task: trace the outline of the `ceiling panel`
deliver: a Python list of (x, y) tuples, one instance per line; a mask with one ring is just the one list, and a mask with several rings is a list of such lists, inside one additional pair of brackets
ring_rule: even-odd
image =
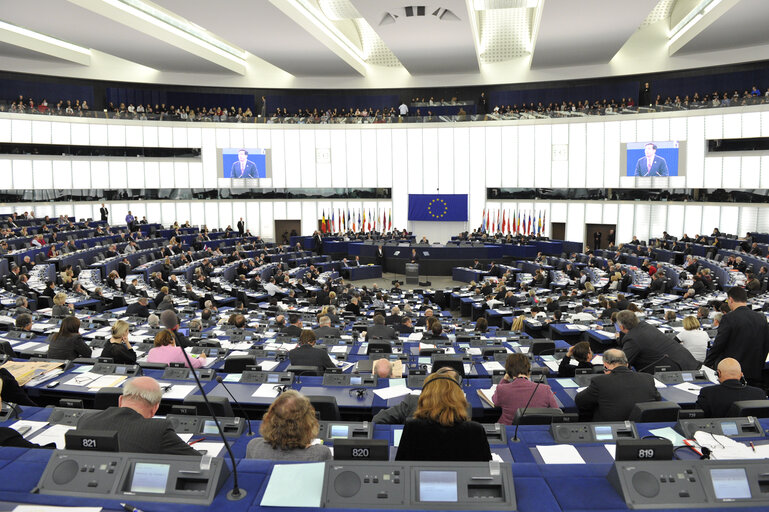
[(677, 54), (685, 54), (714, 51), (725, 49), (738, 48), (763, 44), (769, 44), (769, 0), (741, 0), (712, 23), (679, 50)]
[(61, 63), (64, 62), (70, 62), (47, 54), (36, 52), (23, 47), (12, 45), (4, 42), (0, 42), (0, 56), (6, 57), (36, 60), (41, 61)]
[(225, 69), (186, 51), (180, 49), (124, 25), (63, 0), (36, 0), (32, 2), (16, 2), (12, 9), (4, 9), (0, 16), (6, 21), (65, 41), (113, 55), (140, 64), (164, 71), (211, 73), (228, 73)]
[[(157, 4), (197, 24), (211, 32), (278, 67), (296, 76), (360, 76), (355, 71), (328, 48), (267, 0), (230, 0), (226, 2), (226, 9), (222, 8), (222, 2), (192, 2), (188, 0), (156, 0)], [(241, 22), (233, 23), (233, 17), (237, 17)]]
[(641, 0), (625, 1), (608, 9), (606, 0), (545, 0), (532, 62), (532, 68), (541, 68), (600, 63), (607, 63), (641, 25), (659, 0)]
[[(367, 0), (351, 0), (355, 7), (397, 57), (403, 65), (412, 75), (478, 72), (479, 68), (466, 2), (462, 0), (443, 0), (439, 2), (386, 2)], [(425, 8), (423, 16), (416, 15), (408, 16), (403, 5), (419, 5)], [(382, 22), (390, 13), (392, 22)], [(438, 15), (433, 14), (438, 9)], [(450, 13), (444, 13), (448, 9)]]

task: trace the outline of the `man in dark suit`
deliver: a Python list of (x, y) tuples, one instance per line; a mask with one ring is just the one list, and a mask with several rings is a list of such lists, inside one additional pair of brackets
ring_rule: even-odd
[(375, 264), (384, 267), (384, 254), (383, 247), (380, 243), (377, 248), (375, 255)]
[(300, 316), (295, 314), (290, 314), (288, 318), (289, 318), (289, 325), (285, 327), (280, 332), (289, 336), (298, 338), (302, 333), (302, 321)]
[(669, 174), (667, 164), (664, 158), (656, 155), (657, 147), (654, 143), (647, 143), (644, 147), (645, 155), (638, 160), (635, 169), (635, 175), (643, 177), (667, 177)]
[(319, 318), (319, 327), (313, 331), (317, 339), (318, 338), (328, 337), (339, 338), (341, 335), (340, 330), (331, 326), (331, 319), (327, 316), (324, 315)]
[(314, 252), (319, 255), (323, 253), (323, 243), (321, 234), (319, 231), (315, 231), (313, 235), (314, 248)]
[(665, 287), (665, 282), (660, 272), (656, 272), (652, 277), (652, 280), (648, 290), (650, 294), (653, 293), (664, 293)]
[(201, 455), (176, 434), (170, 421), (163, 419), (152, 419), (159, 407), (163, 393), (157, 381), (150, 377), (136, 377), (126, 382), (123, 387), (123, 394), (119, 398), (119, 407), (112, 407), (94, 414), (82, 417), (78, 424), (78, 430), (106, 430), (117, 431), (119, 448), (121, 452), (173, 455)]
[(146, 297), (141, 297), (138, 301), (128, 306), (125, 313), (126, 316), (130, 316), (146, 318), (149, 317), (148, 298)]
[(380, 314), (378, 314), (373, 317), (373, 325), (368, 325), (366, 333), (366, 341), (377, 338), (386, 339), (397, 339), (397, 334), (395, 329), (389, 326), (385, 325), (385, 318)]
[(622, 339), (621, 346), (630, 364), (635, 367), (637, 371), (653, 374), (655, 366), (670, 365), (675, 370), (694, 370), (699, 369), (701, 365), (684, 346), (678, 343), (664, 334), (655, 327), (648, 323), (639, 321), (634, 312), (627, 310), (617, 313), (617, 321), (621, 331), (625, 334)]
[(695, 405), (704, 411), (706, 417), (727, 417), (732, 404), (737, 401), (748, 400), (763, 400), (767, 398), (766, 392), (759, 388), (747, 385), (743, 380), (743, 374), (739, 362), (732, 358), (724, 358), (718, 365), (717, 370), (719, 385), (702, 387)]
[(245, 225), (242, 217), (241, 217), (237, 224), (237, 227), (240, 237), (243, 237), (245, 232)]
[(396, 325), (400, 324), (402, 319), (400, 309), (398, 306), (393, 306), (391, 310), (391, 314), (385, 318), (385, 325)]
[(769, 350), (769, 327), (763, 314), (752, 311), (747, 304), (747, 292), (742, 288), (736, 286), (729, 289), (727, 301), (731, 311), (721, 319), (716, 337), (706, 357), (704, 364), (715, 369), (721, 359), (729, 357), (736, 359), (740, 364), (749, 385), (763, 387), (762, 372)]
[(100, 210), (100, 215), (101, 221), (107, 222), (108, 218), (109, 212), (104, 203), (102, 203)]
[(396, 324), (394, 328), (398, 331), (399, 334), (410, 334), (414, 332), (411, 318), (404, 315), (401, 319), (401, 323)]
[(288, 353), (290, 364), (296, 366), (315, 366), (323, 369), (336, 367), (325, 350), (314, 347), (316, 340), (315, 334), (310, 330), (303, 330), (299, 338), (299, 346)]
[(238, 160), (234, 162), (231, 168), (231, 178), (242, 178), (253, 179), (258, 177), (256, 165), (252, 162), (248, 160), (248, 152), (245, 148), (238, 151)]
[(660, 394), (655, 387), (653, 375), (635, 372), (628, 367), (628, 360), (623, 351), (616, 349), (610, 349), (605, 351), (603, 355), (604, 371), (605, 375), (594, 377), (587, 388), (577, 394), (574, 400), (581, 417), (589, 421), (623, 421), (628, 420), (631, 412), (636, 403), (655, 401), (661, 400)]

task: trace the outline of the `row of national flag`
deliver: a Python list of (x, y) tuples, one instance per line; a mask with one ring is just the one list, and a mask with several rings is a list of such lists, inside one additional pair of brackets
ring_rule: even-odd
[(343, 209), (330, 209), (328, 218), (326, 215), (326, 209), (322, 210), (321, 227), (321, 233), (336, 233), (349, 231), (358, 232), (366, 232), (371, 231), (386, 232), (392, 230), (392, 215), (391, 208), (388, 212), (383, 209), (379, 210), (363, 209)]
[(495, 209), (484, 209), (480, 229), (481, 232), (533, 236), (543, 236), (545, 233), (546, 221), (546, 211), (523, 210)]

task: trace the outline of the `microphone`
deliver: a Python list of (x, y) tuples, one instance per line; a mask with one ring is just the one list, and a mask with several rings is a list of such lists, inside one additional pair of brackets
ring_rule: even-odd
[(636, 371), (640, 372), (639, 373), (643, 372), (651, 367), (652, 367), (666, 358), (670, 357), (669, 356), (668, 354), (663, 354), (661, 357), (649, 364), (645, 366), (641, 369)]
[(216, 416), (214, 410), (209, 401), (207, 395), (186, 351), (183, 348), (181, 351), (189, 368), (192, 370), (191, 373), (210, 413), (216, 425), (232, 464), (233, 488), (227, 494), (227, 499), (231, 501), (237, 501), (242, 499), (246, 496), (247, 492), (239, 487), (238, 482), (237, 464), (229, 442), (225, 436), (220, 422)]
[(517, 418), (516, 423), (516, 429), (515, 427), (513, 442), (518, 442), (519, 440), (517, 437), (518, 430), (522, 419), (524, 417), (527, 410), (532, 400), (535, 395), (538, 388), (542, 381), (538, 381), (525, 406), (521, 415)]
[(250, 436), (254, 435), (252, 429), (250, 420), (244, 409), (240, 403), (230, 391), (224, 382), (224, 380), (221, 376), (217, 376), (216, 381), (222, 385), (222, 386), (238, 407), (239, 412), (243, 414), (248, 424), (249, 429), (248, 434)]

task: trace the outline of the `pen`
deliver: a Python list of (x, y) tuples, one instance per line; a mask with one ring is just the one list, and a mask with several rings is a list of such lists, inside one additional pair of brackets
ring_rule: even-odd
[(756, 452), (755, 446), (753, 442), (751, 440), (750, 445), (754, 453)]
[(205, 440), (206, 438), (207, 437), (202, 437), (202, 438), (189, 442), (188, 444), (191, 446), (197, 443)]
[(143, 512), (143, 511), (139, 509), (125, 503), (120, 503), (123, 509), (129, 512)]

